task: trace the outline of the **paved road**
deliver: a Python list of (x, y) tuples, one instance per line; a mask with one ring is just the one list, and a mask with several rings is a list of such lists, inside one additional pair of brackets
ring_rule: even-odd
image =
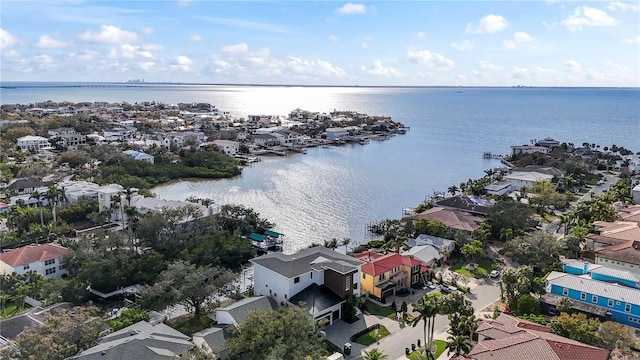
[[(408, 326), (384, 338), (377, 344), (372, 345), (368, 349), (378, 347), (390, 359), (406, 359), (405, 354), (405, 348), (411, 348), (411, 344), (416, 344), (418, 339), (423, 343), (424, 336), (422, 322), (415, 327)], [(485, 280), (479, 280), (479, 284), (467, 296), (472, 303), (477, 312), (485, 308), (495, 302), (500, 296), (500, 291), (495, 280), (487, 279)], [(449, 322), (446, 316), (436, 315), (435, 329), (436, 339), (446, 339), (447, 335), (446, 332)]]

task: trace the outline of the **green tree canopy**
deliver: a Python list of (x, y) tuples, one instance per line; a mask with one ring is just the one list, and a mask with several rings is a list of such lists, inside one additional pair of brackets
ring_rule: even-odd
[(196, 316), (200, 316), (202, 312), (203, 307), (212, 301), (212, 296), (216, 295), (227, 294), (232, 291), (230, 284), (235, 278), (235, 274), (230, 271), (218, 267), (200, 266), (179, 260), (169, 265), (167, 269), (160, 273), (156, 282), (153, 286), (147, 286), (142, 289), (140, 293), (144, 304), (165, 304), (170, 305), (181, 304), (189, 309), (194, 310)]
[(528, 205), (518, 202), (506, 200), (508, 201), (498, 201), (488, 212), (488, 219), (492, 226), (492, 230), (493, 238), (500, 238), (500, 230), (503, 228), (512, 228), (512, 235), (520, 234), (527, 228), (535, 227), (537, 223), (533, 218), (533, 211)]
[(229, 328), (234, 336), (228, 340), (227, 345), (231, 353), (230, 359), (249, 359), (253, 360), (272, 359), (290, 360), (309, 359), (326, 359), (328, 353), (323, 344), (323, 339), (318, 333), (314, 320), (310, 316), (305, 306), (301, 307), (290, 306), (274, 310), (261, 311), (253, 310), (249, 311), (243, 323), (239, 326)]
[(541, 230), (517, 237), (505, 243), (503, 249), (504, 255), (513, 259), (520, 264), (534, 266), (538, 269), (538, 273), (544, 273), (550, 269), (553, 264), (559, 262), (559, 256), (562, 251), (563, 245), (553, 234)]

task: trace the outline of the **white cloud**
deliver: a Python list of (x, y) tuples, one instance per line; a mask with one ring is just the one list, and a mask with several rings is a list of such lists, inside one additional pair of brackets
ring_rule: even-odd
[(79, 35), (80, 40), (87, 42), (91, 42), (113, 44), (129, 43), (134, 42), (138, 39), (138, 35), (136, 33), (124, 30), (119, 28), (115, 26), (107, 25), (102, 25), (98, 32), (87, 31)]
[(433, 53), (428, 50), (421, 50), (417, 51), (409, 50), (408, 55), (410, 61), (425, 65), (431, 69), (450, 70), (455, 67), (455, 62), (452, 60), (438, 53)]
[(582, 67), (580, 63), (574, 60), (567, 60), (569, 61), (565, 61), (564, 63), (566, 70), (570, 71), (571, 72), (580, 72), (582, 69)]
[(465, 40), (460, 43), (453, 42), (449, 45), (453, 48), (460, 51), (469, 51), (474, 49), (474, 47), (472, 43), (468, 40)]
[(527, 33), (525, 32), (515, 32), (514, 37), (515, 42), (520, 43), (529, 43), (534, 41), (534, 38)]
[(17, 43), (17, 38), (15, 37), (7, 31), (1, 28), (0, 29), (0, 48), (5, 48), (13, 45)]
[(494, 64), (488, 61), (482, 60), (481, 60), (477, 62), (477, 68), (483, 71), (494, 71), (501, 70), (502, 66)]
[(191, 66), (194, 62), (189, 58), (185, 56), (176, 56), (173, 60), (171, 66), (172, 69), (179, 70), (184, 72), (188, 72), (191, 71)]
[(517, 45), (516, 45), (515, 41), (508, 40), (504, 40), (503, 42), (503, 46), (504, 48), (509, 50), (513, 50), (517, 49)]
[(123, 44), (118, 48), (115, 47), (110, 50), (109, 58), (114, 59), (124, 58), (125, 59), (129, 59), (140, 58), (138, 57), (149, 59), (154, 58), (151, 52), (147, 50), (143, 50), (139, 47), (128, 44)]
[(33, 58), (34, 62), (41, 64), (52, 64), (53, 62), (53, 58), (49, 55), (38, 55)]
[(202, 36), (198, 34), (193, 34), (189, 36), (189, 40), (193, 42), (199, 42), (203, 40)]
[(221, 51), (227, 53), (246, 53), (248, 50), (248, 45), (245, 43), (239, 43), (237, 44), (225, 46), (221, 48)]
[(154, 28), (152, 27), (143, 27), (142, 30), (143, 33), (147, 35), (153, 34), (154, 32)]
[(514, 66), (512, 72), (512, 78), (517, 79), (523, 79), (528, 77), (529, 75), (529, 69), (517, 66)]
[(575, 8), (572, 14), (561, 22), (561, 24), (567, 27), (571, 31), (582, 31), (584, 26), (596, 27), (603, 26), (611, 26), (616, 25), (616, 20), (608, 15), (606, 12), (598, 9), (586, 6), (580, 6), (582, 7)]
[(421, 32), (417, 32), (416, 35), (419, 39), (425, 39), (426, 37), (426, 36), (425, 32), (419, 31)]
[(155, 44), (146, 44), (141, 46), (141, 49), (145, 51), (159, 51), (164, 50), (164, 46), (163, 45)]
[(634, 38), (628, 38), (623, 41), (627, 44), (636, 44), (640, 45), (640, 35), (639, 35)]
[(337, 14), (345, 15), (360, 14), (366, 14), (366, 9), (365, 5), (361, 4), (355, 4), (350, 2), (335, 10)]
[(381, 77), (392, 78), (401, 78), (405, 76), (402, 72), (392, 67), (385, 67), (380, 60), (374, 60), (373, 67), (369, 69), (363, 65), (361, 66), (361, 70), (364, 72)]
[(499, 32), (503, 30), (507, 27), (507, 22), (505, 18), (500, 15), (491, 14), (484, 17), (479, 20), (477, 25), (475, 26), (471, 23), (468, 24), (466, 30), (467, 33), (480, 34), (493, 34)]
[(138, 65), (142, 70), (147, 71), (152, 70), (155, 64), (156, 63), (152, 61), (148, 61), (146, 62), (142, 62), (138, 63)]
[(343, 68), (337, 67), (326, 61), (322, 60), (309, 61), (289, 56), (286, 65), (286, 69), (296, 75), (310, 76), (315, 77), (319, 76), (323, 77), (338, 78), (343, 78), (346, 74)]
[(36, 42), (35, 47), (42, 48), (61, 48), (66, 47), (70, 45), (69, 43), (51, 38), (50, 36), (45, 34), (40, 36), (38, 41)]
[(639, 7), (632, 2), (613, 1), (615, 2), (608, 3), (610, 4), (606, 7), (610, 10), (615, 11), (620, 11), (624, 12), (628, 10), (634, 11), (638, 11)]

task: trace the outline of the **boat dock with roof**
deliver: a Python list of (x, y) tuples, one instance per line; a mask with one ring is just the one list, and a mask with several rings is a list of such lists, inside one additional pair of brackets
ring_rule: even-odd
[(282, 251), (282, 248), (284, 235), (280, 233), (270, 230), (265, 230), (263, 234), (253, 233), (249, 234), (249, 238), (252, 242), (252, 246), (260, 252), (266, 253), (272, 251)]

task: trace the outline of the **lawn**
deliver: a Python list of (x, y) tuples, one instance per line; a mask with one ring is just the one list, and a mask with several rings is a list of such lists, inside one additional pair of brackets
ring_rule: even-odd
[(380, 325), (378, 329), (373, 329), (366, 333), (359, 336), (355, 341), (357, 343), (366, 346), (370, 345), (378, 341), (382, 338), (389, 335), (389, 332), (384, 326)]
[(190, 336), (194, 333), (203, 330), (209, 326), (210, 321), (207, 315), (203, 315), (197, 318), (191, 314), (189, 314), (175, 319), (169, 323), (170, 326), (186, 335)]
[(26, 312), (30, 310), (30, 306), (26, 303), (23, 310), (19, 310), (19, 309), (13, 302), (9, 302), (5, 304), (5, 306), (4, 315), (0, 309), (0, 319), (4, 319), (12, 317), (21, 313)]
[[(446, 342), (442, 340), (434, 340), (435, 348), (436, 346), (434, 357), (436, 360), (446, 349)], [(424, 358), (425, 357), (421, 357), (421, 353), (417, 350), (412, 352), (407, 356), (408, 359), (415, 360), (420, 360)]]
[(462, 261), (458, 262), (450, 267), (450, 271), (451, 270), (466, 276), (475, 278), (479, 279), (482, 278), (486, 278), (491, 270), (493, 270), (493, 263), (484, 259), (479, 259), (471, 262), (477, 263), (478, 267), (473, 271), (471, 271), (465, 268), (465, 265), (467, 265), (467, 261)]
[(365, 304), (366, 309), (370, 313), (374, 315), (390, 318), (393, 318), (396, 314), (395, 310), (390, 307), (391, 306), (382, 306), (374, 303), (370, 301), (366, 301)]

